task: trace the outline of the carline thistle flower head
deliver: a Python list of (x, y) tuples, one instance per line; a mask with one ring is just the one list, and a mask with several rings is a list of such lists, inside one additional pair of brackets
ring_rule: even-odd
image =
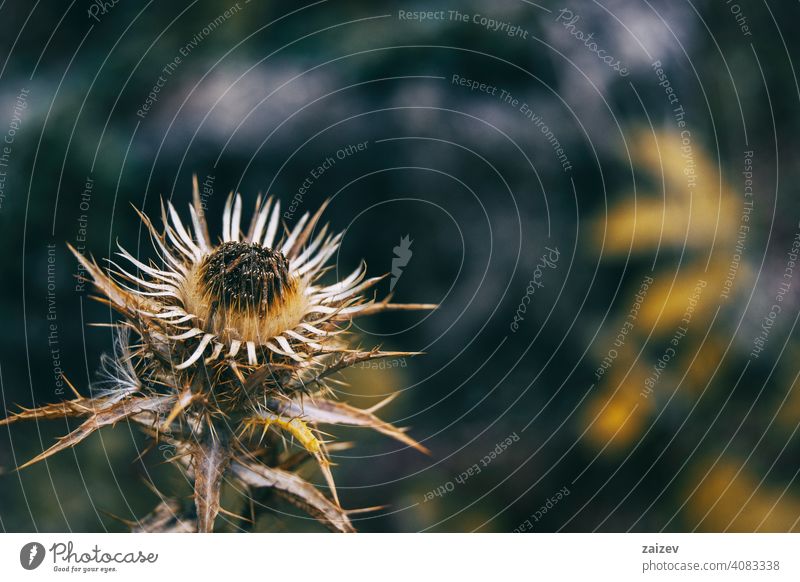
[[(242, 200), (239, 194), (228, 197), (222, 217), (222, 240), (215, 244), (210, 236), (195, 177), (193, 203), (190, 207), (191, 228), (186, 226), (171, 203), (162, 208), (163, 230), (159, 232), (146, 215), (139, 213), (149, 232), (160, 262), (143, 262), (120, 246), (117, 255), (129, 264), (124, 266), (109, 258), (106, 271), (70, 247), (108, 303), (123, 317), (115, 325), (115, 354), (101, 357), (101, 383), (90, 399), (76, 392), (76, 399), (21, 411), (1, 421), (0, 425), (28, 419), (79, 417), (87, 420), (22, 468), (75, 445), (100, 428), (126, 419), (141, 426), (152, 438), (176, 448), (173, 460), (194, 484), (194, 509), (181, 514), (179, 501), (165, 497), (153, 513), (135, 524), (137, 531), (212, 531), (220, 509), (220, 491), (224, 481), (231, 480), (246, 490), (266, 488), (294, 504), (334, 531), (354, 531), (347, 512), (339, 504), (328, 454), (336, 445), (323, 440), (320, 425), (347, 425), (371, 428), (425, 453), (426, 449), (398, 428), (379, 419), (374, 412), (391, 398), (366, 411), (335, 400), (330, 386), (338, 372), (357, 363), (383, 357), (410, 356), (416, 353), (356, 349), (347, 343), (349, 325), (353, 318), (390, 310), (433, 309), (430, 304), (400, 304), (364, 298), (364, 293), (385, 277), (367, 278), (364, 262), (338, 282), (323, 283), (329, 260), (339, 247), (343, 234), (329, 234), (328, 224), (318, 228), (325, 204), (312, 216), (307, 212), (292, 229), (280, 224), (280, 200), (258, 198), (247, 232), (241, 230)], [(305, 459), (313, 459), (324, 477), (330, 497), (295, 472)]]

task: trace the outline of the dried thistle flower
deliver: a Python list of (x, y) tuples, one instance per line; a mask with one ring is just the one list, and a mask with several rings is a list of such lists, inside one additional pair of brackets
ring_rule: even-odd
[[(320, 424), (366, 426), (423, 452), (426, 448), (373, 413), (391, 398), (366, 411), (332, 399), (331, 383), (336, 372), (363, 361), (390, 356), (410, 356), (416, 353), (351, 349), (345, 340), (352, 318), (390, 310), (433, 309), (434, 305), (367, 300), (361, 295), (384, 277), (366, 278), (366, 264), (362, 264), (342, 280), (327, 286), (320, 281), (343, 236), (328, 234), (327, 224), (315, 232), (325, 204), (311, 217), (308, 212), (279, 238), (280, 201), (259, 199), (247, 233), (241, 233), (242, 198), (230, 195), (224, 209), (222, 242), (211, 243), (195, 177), (193, 203), (190, 207), (192, 229), (186, 229), (173, 205), (162, 206), (163, 232), (158, 232), (146, 215), (139, 213), (149, 231), (161, 264), (145, 264), (120, 246), (118, 254), (136, 268), (127, 270), (110, 259), (107, 273), (70, 247), (104, 297), (98, 298), (119, 312), (114, 355), (101, 358), (101, 389), (90, 398), (78, 396), (72, 400), (21, 411), (0, 422), (67, 417), (86, 418), (82, 424), (20, 469), (75, 445), (100, 428), (124, 420), (135, 422), (157, 441), (167, 442), (178, 450), (172, 460), (194, 481), (194, 513), (177, 516), (178, 502), (165, 498), (152, 514), (134, 525), (137, 531), (212, 531), (220, 508), (220, 491), (224, 479), (230, 479), (248, 489), (269, 488), (335, 531), (354, 531), (347, 512), (340, 506), (330, 467), (328, 444), (321, 438)], [(329, 487), (332, 501), (294, 471), (308, 457), (315, 459)], [(299, 445), (302, 454), (293, 453), (286, 436)]]

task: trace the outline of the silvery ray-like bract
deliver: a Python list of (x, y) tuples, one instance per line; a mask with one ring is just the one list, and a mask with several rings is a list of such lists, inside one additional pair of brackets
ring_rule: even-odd
[[(355, 317), (391, 310), (433, 309), (431, 304), (400, 304), (364, 298), (364, 293), (385, 277), (367, 278), (364, 262), (338, 282), (323, 284), (330, 260), (340, 245), (342, 234), (329, 234), (328, 224), (318, 228), (325, 203), (313, 216), (306, 212), (291, 230), (281, 223), (280, 200), (258, 198), (247, 232), (241, 230), (242, 198), (231, 193), (224, 207), (221, 242), (212, 242), (195, 177), (193, 203), (190, 207), (191, 227), (185, 226), (171, 202), (162, 207), (163, 229), (160, 233), (146, 215), (139, 213), (150, 234), (159, 262), (142, 261), (120, 246), (117, 255), (130, 264), (123, 266), (110, 259), (106, 270), (72, 249), (106, 302), (122, 316), (115, 326), (115, 354), (101, 357), (101, 380), (86, 398), (73, 388), (76, 399), (29, 409), (23, 408), (0, 423), (78, 416), (84, 422), (20, 469), (77, 444), (102, 427), (126, 420), (138, 424), (155, 441), (175, 447), (171, 459), (194, 484), (194, 508), (184, 512), (178, 499), (165, 497), (151, 514), (130, 524), (137, 531), (212, 531), (220, 508), (220, 491), (225, 481), (246, 492), (266, 488), (294, 504), (334, 531), (354, 531), (348, 513), (339, 503), (328, 453), (348, 445), (324, 441), (320, 425), (348, 425), (374, 429), (422, 452), (427, 450), (403, 431), (373, 414), (390, 398), (364, 411), (333, 398), (337, 373), (357, 363), (377, 358), (411, 356), (417, 353), (362, 350), (348, 345), (349, 325)], [(314, 459), (324, 477), (330, 496), (299, 476), (298, 469), (308, 459)]]

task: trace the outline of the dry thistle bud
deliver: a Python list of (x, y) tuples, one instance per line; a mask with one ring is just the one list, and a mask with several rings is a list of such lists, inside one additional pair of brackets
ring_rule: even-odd
[[(319, 424), (342, 424), (372, 428), (422, 452), (427, 449), (394, 426), (373, 415), (382, 404), (365, 411), (334, 400), (327, 382), (333, 374), (362, 361), (391, 356), (409, 356), (415, 353), (351, 349), (345, 339), (352, 318), (388, 310), (434, 309), (430, 304), (396, 304), (365, 299), (362, 294), (384, 277), (367, 278), (364, 262), (341, 281), (325, 285), (320, 280), (343, 235), (329, 235), (327, 224), (315, 232), (325, 204), (311, 217), (307, 212), (292, 229), (279, 236), (280, 201), (259, 199), (247, 233), (240, 231), (242, 201), (239, 195), (229, 197), (224, 209), (222, 242), (214, 245), (209, 234), (195, 178), (190, 228), (185, 227), (172, 204), (162, 208), (164, 230), (160, 233), (145, 215), (140, 215), (150, 233), (161, 264), (142, 262), (120, 246), (118, 254), (134, 267), (125, 268), (110, 260), (107, 272), (72, 249), (107, 302), (123, 317), (116, 325), (115, 355), (101, 358), (102, 390), (91, 398), (81, 398), (21, 411), (0, 422), (5, 425), (20, 420), (65, 417), (86, 418), (83, 424), (23, 466), (28, 466), (79, 443), (99, 428), (127, 419), (138, 424), (153, 438), (176, 446), (175, 462), (194, 482), (195, 511), (188, 515), (174, 515), (177, 503), (165, 499), (150, 516), (133, 525), (137, 531), (212, 531), (219, 510), (222, 480), (231, 479), (248, 489), (269, 488), (335, 531), (354, 531), (347, 512), (339, 504), (329, 462), (329, 445), (321, 438)], [(284, 436), (288, 435), (318, 464), (330, 490), (332, 501), (293, 471), (304, 458), (291, 452)]]

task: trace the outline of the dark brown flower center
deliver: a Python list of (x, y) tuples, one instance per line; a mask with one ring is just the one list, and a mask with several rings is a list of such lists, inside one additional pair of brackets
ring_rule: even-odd
[(201, 268), (201, 277), (207, 291), (213, 300), (227, 307), (240, 310), (252, 310), (261, 314), (281, 301), (290, 290), (289, 262), (281, 252), (253, 243), (231, 241), (223, 243), (211, 254), (204, 261)]

